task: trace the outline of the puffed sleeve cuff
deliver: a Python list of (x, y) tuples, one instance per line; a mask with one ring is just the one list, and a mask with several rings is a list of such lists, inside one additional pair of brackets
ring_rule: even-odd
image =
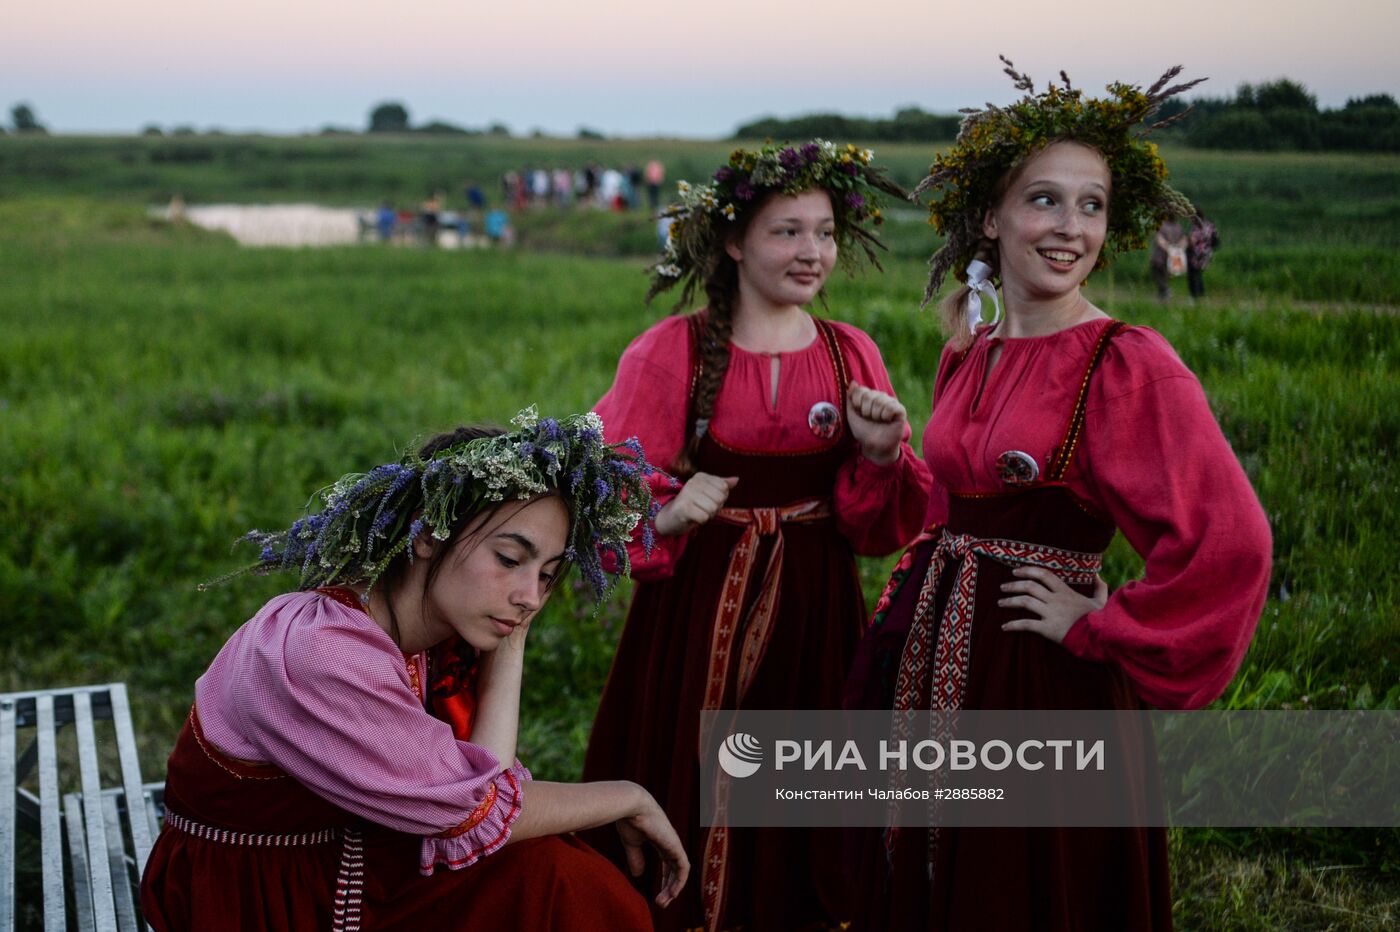
[(880, 555), (890, 553), (907, 544), (924, 526), (923, 520), (928, 508), (931, 478), (925, 463), (915, 455), (906, 440), (900, 444), (898, 458), (887, 464), (877, 464), (858, 454), (848, 459), (839, 470), (833, 498), (838, 527), (859, 555)]
[(420, 873), (430, 876), (439, 865), (452, 870), (462, 869), (500, 849), (510, 837), (510, 827), (520, 815), (523, 783), (532, 779), (529, 771), (517, 759), (510, 768), (502, 772), (486, 786), (485, 794), (462, 822), (446, 831), (422, 839), (420, 859)]
[(857, 455), (853, 475), (854, 481), (859, 484), (870, 482), (889, 482), (897, 479), (900, 474), (899, 468), (905, 457), (905, 449), (909, 444), (903, 441), (898, 448), (896, 457), (887, 464), (878, 464), (866, 458), (863, 453)]
[(1091, 629), (1090, 621), (1095, 613), (1089, 613), (1077, 620), (1070, 628), (1063, 639), (1062, 644), (1069, 652), (1080, 659), (1101, 662), (1107, 659), (1101, 647), (1097, 642)]

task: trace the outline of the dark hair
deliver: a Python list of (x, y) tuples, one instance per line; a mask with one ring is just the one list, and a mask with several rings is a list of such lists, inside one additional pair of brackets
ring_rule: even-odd
[[(507, 499), (477, 511), (465, 511), (458, 515), (446, 539), (441, 541), (429, 559), (420, 598), (426, 602), (428, 592), (447, 559), (454, 551), (465, 530), (475, 522), (484, 518), (487, 522), (513, 500)], [(499, 436), (507, 432), (503, 428), (487, 425), (469, 425), (435, 435), (423, 443), (418, 452), (423, 459), (429, 459), (445, 449), (479, 439)], [(391, 562), (375, 584), (383, 586), (388, 610), (390, 635), (396, 644), (400, 643), (400, 632), (393, 604), (393, 596), (403, 581), (413, 558), (413, 541), (408, 548)], [(540, 497), (559, 497), (568, 509), (568, 502), (554, 492)], [(566, 565), (554, 578), (562, 578)]]

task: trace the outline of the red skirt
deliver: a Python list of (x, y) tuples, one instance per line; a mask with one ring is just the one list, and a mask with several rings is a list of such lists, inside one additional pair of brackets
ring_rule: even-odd
[[(899, 831), (891, 857), (878, 830), (854, 831), (849, 839), (851, 869), (866, 900), (854, 928), (882, 932), (929, 930), (964, 932), (1167, 932), (1172, 925), (1166, 831), (1162, 828), (944, 828), (939, 830), (930, 879), (928, 831), (907, 826)], [(1001, 585), (1013, 579), (1010, 568), (996, 561), (979, 558), (963, 709), (1141, 709), (1126, 675), (1116, 666), (1081, 660), (1048, 639), (1032, 633), (1002, 631), (1000, 626), (1025, 611), (997, 606)], [(1038, 488), (1021, 493), (981, 498), (952, 495), (948, 528), (954, 533), (1031, 542), (1081, 552), (1102, 552), (1112, 538), (1114, 527), (1090, 516), (1060, 488)], [(911, 569), (882, 622), (866, 632), (848, 685), (847, 704), (854, 708), (891, 708), (900, 657), (935, 541), (918, 545)], [(940, 619), (952, 588), (955, 567), (948, 567), (936, 590), (933, 613)], [(1124, 735), (1123, 746), (1150, 744), (1151, 735)]]
[[(699, 721), (712, 664), (711, 649), (716, 610), (730, 565), (731, 552), (746, 528), (713, 520), (695, 531), (671, 578), (638, 584), (590, 739), (583, 772), (584, 780), (627, 779), (641, 784), (656, 797), (680, 835), (692, 863), (691, 877), (678, 900), (665, 910), (652, 909), (658, 930), (692, 929), (705, 926), (703, 896), (706, 829), (699, 824)], [(866, 615), (853, 551), (829, 518), (783, 525), (784, 555), (777, 586), (779, 595), (766, 651), (743, 695), (736, 688), (739, 650), (732, 651), (721, 709), (840, 709), (842, 687)], [(725, 887), (720, 929), (783, 930), (833, 928), (849, 917), (839, 831), (830, 829), (731, 828), (727, 864), (715, 881)], [(849, 448), (844, 440), (818, 452), (791, 456), (740, 453), (722, 447), (707, 437), (701, 448), (701, 469), (712, 474), (741, 477), (726, 505), (742, 509), (780, 506), (811, 499), (829, 498), (837, 469)], [(741, 642), (776, 537), (760, 536), (754, 578), (745, 593), (735, 645)], [(585, 836), (620, 864), (621, 852), (609, 833)], [(642, 892), (654, 894), (656, 880), (650, 873), (643, 879)]]
[[(419, 837), (371, 825), (324, 800), (276, 768), (249, 766), (225, 757), (199, 740), (193, 712), (171, 756), (166, 786), (167, 819), (142, 876), (141, 905), (145, 920), (158, 932), (243, 932), (254, 929), (288, 932), (317, 929), (403, 930), (488, 928), (596, 932), (652, 928), (646, 904), (612, 864), (573, 836), (548, 836), (512, 844), (466, 868), (419, 874)], [(337, 902), (351, 887), (360, 891), (359, 908), (337, 915)]]

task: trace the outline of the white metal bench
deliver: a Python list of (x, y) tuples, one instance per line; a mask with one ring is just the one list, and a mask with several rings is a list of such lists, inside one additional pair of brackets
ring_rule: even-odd
[[(13, 932), (24, 905), (17, 901), (16, 869), (17, 830), (24, 829), (39, 839), (42, 875), (42, 921), (45, 932), (124, 932), (144, 929), (135, 892), (162, 815), (162, 784), (142, 784), (125, 684), (115, 684), (0, 694), (0, 932)], [(67, 754), (60, 746), (61, 729), (72, 723), (77, 747)], [(102, 739), (95, 722), (111, 721), (114, 741)], [(103, 769), (120, 775), (104, 782)], [(31, 733), (21, 752), (19, 737)], [(70, 872), (65, 878), (65, 841)], [(68, 921), (68, 902), (72, 902), (73, 922)], [(23, 915), (33, 916), (33, 903)]]

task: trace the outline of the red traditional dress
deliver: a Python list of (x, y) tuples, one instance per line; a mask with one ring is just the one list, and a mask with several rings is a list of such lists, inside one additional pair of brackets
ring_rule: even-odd
[[(863, 642), (847, 690), (852, 707), (927, 709), (1196, 709), (1220, 695), (1239, 665), (1263, 606), (1271, 566), (1269, 525), (1248, 481), (1213, 417), (1199, 383), (1157, 332), (1101, 319), (1039, 338), (991, 339), (984, 328), (966, 354), (944, 352), (923, 447), (935, 478), (926, 531), (900, 562)], [(1163, 829), (904, 829), (893, 834), (891, 852), (872, 842), (862, 862), (869, 902), (860, 927), (875, 930), (1166, 930), (1172, 926), (1166, 838)], [(1145, 575), (1114, 592), (1105, 607), (1078, 620), (1060, 646), (1035, 633), (1002, 631), (1001, 625), (1028, 613), (996, 605), (1017, 564), (1050, 568), (1086, 595), (1116, 528), (1145, 560)], [(995, 345), (1001, 354), (988, 373), (988, 353)]]
[[(653, 911), (658, 928), (794, 929), (834, 922), (848, 916), (834, 837), (820, 831), (748, 829), (712, 833), (699, 825), (698, 723), (701, 709), (839, 709), (843, 682), (866, 614), (853, 554), (886, 554), (913, 539), (927, 506), (928, 470), (904, 442), (897, 462), (880, 467), (861, 457), (845, 423), (845, 393), (849, 381), (893, 392), (878, 351), (867, 335), (850, 325), (818, 321), (818, 338), (804, 349), (772, 355), (730, 346), (730, 364), (698, 456), (698, 471), (740, 478), (719, 516), (689, 534), (659, 539), (650, 557), (633, 547), (635, 595), (588, 747), (584, 779), (630, 778), (654, 793), (680, 834), (692, 861), (692, 878), (671, 908)], [(624, 352), (613, 387), (597, 405), (610, 441), (639, 437), (653, 463), (671, 463), (687, 435), (687, 409), (696, 369), (694, 332), (704, 317), (672, 317), (648, 329)], [(660, 483), (655, 490), (664, 504), (676, 491)]]
[(518, 762), (505, 768), (489, 751), (458, 736), (471, 730), (470, 680), (449, 650), (446, 674), (434, 677), (433, 701), (442, 718), (427, 712), (423, 686), (430, 678), (425, 655), (405, 657), (346, 589), (286, 594), (271, 601), (230, 639), (196, 687), (196, 701), (168, 764), (165, 822), (142, 877), (143, 918), (156, 930), (348, 930), (496, 928), (598, 930), (651, 928), (644, 901), (610, 863), (573, 837), (551, 836), (505, 846), (523, 801), (522, 785), (530, 776)]

